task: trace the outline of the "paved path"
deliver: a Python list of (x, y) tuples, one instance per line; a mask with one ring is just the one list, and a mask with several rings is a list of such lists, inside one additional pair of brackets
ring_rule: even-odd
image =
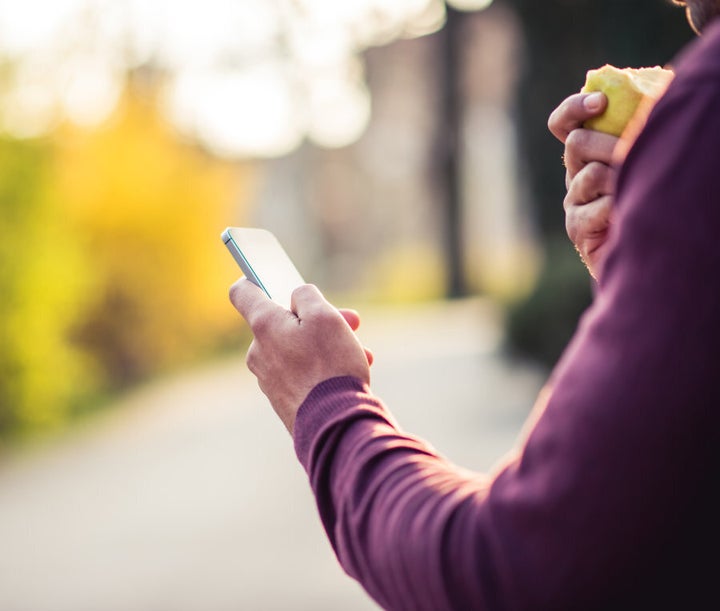
[[(373, 611), (378, 607), (339, 569), (317, 518), (304, 473), (295, 459), (290, 440), (245, 369), (242, 356), (140, 390), (101, 417), (46, 445), (5, 458), (0, 467), (0, 611)], [(389, 404), (403, 428), (424, 436), (451, 459), (469, 468), (487, 469), (513, 443), (545, 374), (526, 365), (508, 363), (499, 356), (500, 327), (495, 312), (483, 301), (471, 301), (364, 312), (361, 339), (376, 353), (372, 387)]]

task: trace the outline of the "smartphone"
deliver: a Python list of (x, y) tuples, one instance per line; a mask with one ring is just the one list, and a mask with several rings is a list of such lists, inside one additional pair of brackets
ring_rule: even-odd
[(221, 233), (223, 241), (246, 277), (264, 291), (270, 299), (289, 310), (291, 306), (291, 295), (294, 289), (305, 283), (303, 278), (278, 240), (270, 231), (258, 228), (240, 227), (228, 227)]

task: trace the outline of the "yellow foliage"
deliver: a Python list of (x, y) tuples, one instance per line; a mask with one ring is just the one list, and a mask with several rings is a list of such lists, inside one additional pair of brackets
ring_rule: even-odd
[(0, 139), (0, 233), (0, 379), (0, 431), (15, 428), (26, 429), (56, 425), (64, 420), (73, 400), (93, 387), (90, 364), (69, 338), (69, 333), (79, 312), (87, 305), (89, 290), (87, 268), (84, 257), (53, 198), (53, 191), (47, 179), (51, 156), (46, 142), (21, 142)]
[(388, 303), (410, 303), (438, 299), (442, 297), (445, 284), (443, 266), (440, 254), (432, 246), (425, 243), (403, 243), (382, 254), (372, 265), (372, 273), (365, 282), (370, 289), (372, 298), (379, 298)]
[(120, 384), (185, 361), (217, 345), (238, 320), (227, 300), (228, 281), (237, 273), (218, 236), (223, 228), (241, 218), (251, 181), (251, 167), (220, 161), (188, 143), (182, 143), (157, 112), (153, 97), (130, 85), (113, 116), (102, 128), (89, 131), (67, 126), (58, 139), (56, 180), (58, 195), (81, 234), (94, 269), (95, 289), (93, 304), (80, 324), (79, 337), (100, 361), (112, 382)]

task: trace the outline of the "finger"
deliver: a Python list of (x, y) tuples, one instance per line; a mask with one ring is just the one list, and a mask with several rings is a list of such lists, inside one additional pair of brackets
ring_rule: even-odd
[(360, 317), (357, 311), (349, 309), (339, 309), (340, 314), (341, 314), (353, 331), (357, 331), (360, 325)]
[(603, 196), (585, 205), (572, 207), (566, 215), (566, 229), (568, 236), (582, 254), (588, 254), (603, 243), (611, 222), (612, 212), (612, 196)]
[(548, 128), (554, 136), (564, 143), (570, 133), (581, 126), (586, 120), (603, 112), (607, 106), (607, 99), (604, 94), (597, 92), (592, 93), (580, 93), (569, 96), (552, 112), (548, 120)]
[(616, 172), (611, 166), (598, 162), (591, 162), (586, 165), (575, 177), (571, 182), (564, 203), (564, 207), (566, 212), (573, 207), (582, 206), (587, 204), (601, 197), (613, 195)]
[[(358, 312), (354, 310), (350, 309), (340, 309), (338, 310), (353, 331), (357, 331), (359, 327), (360, 323), (360, 318)], [(371, 366), (374, 361), (374, 356), (372, 352), (367, 348), (363, 348), (369, 365)]]
[(254, 331), (260, 318), (279, 309), (283, 312), (286, 312), (282, 307), (272, 302), (262, 290), (256, 285), (243, 276), (230, 287), (229, 294), (230, 301)]
[(619, 139), (611, 135), (589, 129), (574, 129), (567, 137), (565, 143), (564, 163), (567, 169), (567, 179), (570, 180), (590, 162), (597, 161), (609, 165), (613, 162), (614, 152)]
[(602, 232), (609, 226), (611, 218), (612, 206), (612, 196), (605, 196), (597, 199), (585, 205), (572, 208), (568, 213), (569, 222), (573, 224), (575, 230), (583, 235), (593, 236)]
[(257, 376), (260, 372), (260, 365), (262, 364), (263, 360), (260, 354), (260, 349), (255, 339), (253, 339), (250, 344), (247, 351), (245, 361), (250, 372)]
[(291, 297), (291, 309), (300, 319), (315, 311), (328, 308), (336, 312), (335, 308), (328, 302), (318, 288), (310, 283), (299, 287), (294, 290)]
[(368, 349), (364, 348), (365, 355), (367, 359), (369, 367), (370, 365), (371, 367), (374, 361), (374, 356), (372, 352)]

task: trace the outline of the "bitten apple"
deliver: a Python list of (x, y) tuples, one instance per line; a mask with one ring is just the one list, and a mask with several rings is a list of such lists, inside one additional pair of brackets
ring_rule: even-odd
[(580, 92), (586, 93), (600, 91), (608, 97), (608, 105), (604, 113), (585, 122), (584, 127), (619, 137), (635, 114), (641, 102), (648, 99), (655, 101), (661, 97), (675, 74), (671, 71), (658, 66), (645, 68), (627, 68), (621, 69), (608, 64), (600, 68), (587, 71), (585, 84)]

